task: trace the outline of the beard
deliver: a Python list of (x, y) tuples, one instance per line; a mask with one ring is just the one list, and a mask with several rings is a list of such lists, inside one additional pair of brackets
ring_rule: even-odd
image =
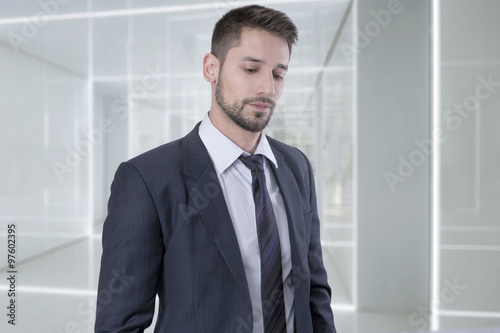
[[(216, 102), (224, 113), (237, 125), (244, 130), (256, 133), (262, 131), (268, 124), (274, 111), (276, 103), (272, 99), (265, 97), (256, 97), (243, 99), (241, 102), (237, 101), (231, 104), (226, 101), (223, 92), (224, 88), (223, 87), (222, 78), (217, 83), (215, 92)], [(253, 115), (245, 116), (243, 112), (245, 105), (254, 103), (265, 103), (270, 106), (270, 110), (269, 114), (262, 112), (253, 111)]]

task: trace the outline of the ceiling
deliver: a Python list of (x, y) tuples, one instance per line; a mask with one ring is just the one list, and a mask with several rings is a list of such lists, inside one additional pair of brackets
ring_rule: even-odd
[[(42, 61), (78, 76), (86, 77), (91, 75), (101, 80), (112, 80), (124, 76), (144, 75), (146, 67), (159, 65), (164, 73), (188, 75), (199, 73), (203, 55), (209, 51), (212, 28), (217, 19), (228, 9), (248, 2), (234, 1), (169, 0), (167, 5), (165, 0), (128, 1), (116, 0), (100, 1), (38, 0), (12, 1), (0, 11), (0, 43), (6, 48), (23, 55)], [(301, 57), (299, 66), (311, 68), (321, 66), (349, 1), (342, 0), (298, 1), (282, 1), (260, 1), (259, 3), (284, 11), (295, 21), (300, 31), (300, 40), (295, 53), (302, 53), (308, 57)]]

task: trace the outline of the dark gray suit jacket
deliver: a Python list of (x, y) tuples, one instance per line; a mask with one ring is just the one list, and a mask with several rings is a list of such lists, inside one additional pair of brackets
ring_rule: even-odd
[[(103, 250), (99, 281), (95, 332), (141, 332), (152, 323), (155, 295), (159, 296), (159, 311), (155, 332), (171, 333), (252, 333), (252, 308), (243, 263), (234, 229), (216, 173), (207, 151), (198, 134), (199, 124), (183, 138), (156, 148), (120, 165), (113, 181), (108, 207), (108, 213), (103, 230)], [(333, 317), (330, 305), (331, 295), (322, 258), (314, 181), (310, 163), (299, 150), (268, 138), (279, 167), (273, 170), (283, 198), (288, 219), (291, 249), (293, 283), (295, 302), (295, 329), (297, 333), (320, 332), (335, 332)]]

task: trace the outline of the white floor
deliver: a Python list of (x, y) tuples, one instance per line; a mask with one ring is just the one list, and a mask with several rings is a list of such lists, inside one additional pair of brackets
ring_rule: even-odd
[[(7, 268), (3, 257), (0, 262), (0, 307), (3, 312), (0, 317), (0, 332), (44, 333), (93, 332), (93, 327), (98, 271), (101, 249), (100, 238), (83, 237), (71, 239), (59, 239), (47, 243), (34, 239), (23, 238), (23, 242), (18, 244), (20, 251), (23, 246), (26, 253), (17, 262), (16, 326), (7, 323), (7, 307), (9, 300), (7, 293)], [(475, 318), (441, 317), (431, 321), (426, 314), (414, 313), (393, 314), (352, 311), (337, 309), (333, 305), (338, 333), (384, 333), (427, 332), (434, 328), (438, 328), (444, 332), (500, 333), (500, 318)], [(34, 247), (44, 250), (36, 254), (27, 248), (33, 248), (33, 244), (38, 244)], [(2, 238), (0, 245), (4, 246), (6, 238)]]

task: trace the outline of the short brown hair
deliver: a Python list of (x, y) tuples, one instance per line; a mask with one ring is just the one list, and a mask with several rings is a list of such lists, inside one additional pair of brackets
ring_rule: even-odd
[(294, 23), (285, 13), (269, 8), (258, 5), (249, 5), (230, 10), (215, 25), (212, 36), (211, 53), (215, 55), (219, 60), (222, 66), (230, 49), (239, 45), (243, 28), (252, 28), (262, 30), (286, 40), (291, 54), (293, 45), (298, 41), (298, 30)]

